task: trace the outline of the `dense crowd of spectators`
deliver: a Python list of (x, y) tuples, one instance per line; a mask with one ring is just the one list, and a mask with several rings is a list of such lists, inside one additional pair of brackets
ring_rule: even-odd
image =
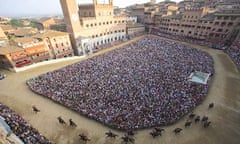
[(209, 41), (197, 39), (190, 37), (177, 35), (168, 33), (160, 32), (159, 30), (153, 29), (151, 33), (156, 35), (168, 38), (177, 40), (190, 43), (195, 44), (197, 44), (203, 46), (211, 47), (211, 48), (223, 50), (227, 48), (225, 44), (218, 41), (219, 42), (213, 41)]
[(42, 135), (34, 128), (28, 123), (19, 115), (17, 114), (6, 106), (0, 103), (0, 116), (2, 116), (5, 120), (5, 121), (9, 126), (14, 134), (20, 138), (25, 144), (51, 144), (51, 142)]
[(135, 129), (149, 127), (159, 125), (163, 125), (172, 124), (191, 111), (202, 101), (208, 92), (209, 82), (205, 85), (191, 82), (187, 80), (192, 71), (199, 71), (214, 74), (213, 63), (213, 59), (206, 53), (191, 47), (179, 43), (167, 41), (147, 36), (124, 47), (113, 51), (66, 67), (61, 69), (38, 76), (27, 81), (28, 86), (36, 93), (43, 95), (76, 111), (111, 127), (122, 129)]
[(236, 39), (229, 48), (224, 51), (232, 58), (232, 59), (238, 67), (240, 70), (240, 39)]
[(213, 48), (223, 50), (230, 56), (239, 69), (240, 69), (240, 41), (238, 37), (230, 46), (225, 45), (225, 44), (218, 41), (219, 42), (212, 42), (204, 40), (200, 40), (189, 37), (176, 35), (171, 34), (162, 32), (158, 31), (160, 30), (153, 29), (151, 33), (156, 35), (168, 38), (177, 40), (194, 44), (196, 44)]

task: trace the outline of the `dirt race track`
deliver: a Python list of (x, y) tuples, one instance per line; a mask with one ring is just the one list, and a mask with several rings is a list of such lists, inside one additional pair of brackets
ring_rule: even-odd
[[(149, 134), (151, 129), (138, 130), (135, 139), (135, 144), (217, 144), (240, 144), (240, 73), (232, 61), (224, 52), (199, 46), (194, 46), (197, 48), (208, 52), (213, 57), (214, 61), (215, 74), (207, 97), (202, 104), (197, 107), (193, 112), (201, 116), (207, 115), (212, 124), (209, 128), (205, 129), (199, 124), (194, 124), (188, 128), (183, 128), (187, 117), (185, 117), (175, 124), (170, 126), (166, 126), (162, 136), (153, 139)], [(105, 133), (110, 129), (95, 121), (82, 116), (77, 113), (70, 110), (65, 107), (50, 100), (34, 93), (27, 87), (26, 80), (39, 75), (79, 61), (79, 60), (71, 60), (55, 64), (49, 65), (36, 68), (22, 72), (16, 73), (1, 70), (2, 73), (7, 74), (7, 78), (0, 81), (0, 102), (8, 106), (22, 116), (34, 127), (40, 131), (45, 136), (52, 141), (58, 144), (79, 144), (83, 143), (79, 139), (78, 134), (83, 133), (87, 134), (91, 140), (88, 144), (118, 144), (122, 143), (120, 137), (114, 139), (106, 138)], [(77, 128), (71, 128), (68, 126), (63, 126), (58, 123), (57, 118), (58, 116), (62, 116), (66, 121), (71, 118), (75, 121), (78, 126)], [(109, 48), (82, 59), (82, 60), (109, 51), (117, 47)], [(175, 135), (172, 130), (179, 126), (184, 129), (179, 135)], [(42, 111), (37, 114), (33, 113), (31, 107), (33, 105), (35, 105)], [(208, 110), (208, 104), (212, 102), (216, 103), (213, 109)], [(111, 130), (121, 136), (125, 134), (121, 131)], [(121, 46), (127, 44), (127, 43), (119, 45)]]

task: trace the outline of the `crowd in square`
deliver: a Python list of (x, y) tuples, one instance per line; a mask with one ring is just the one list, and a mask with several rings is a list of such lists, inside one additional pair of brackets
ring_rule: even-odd
[[(45, 137), (41, 134), (27, 122), (19, 115), (17, 114), (12, 110), (8, 107), (0, 103), (0, 116), (4, 118), (5, 122), (7, 123), (13, 133), (21, 139), (23, 143), (28, 144), (51, 144), (51, 142)], [(7, 135), (9, 136), (12, 134), (10, 133)]]
[[(174, 123), (193, 110), (193, 108), (200, 104), (207, 94), (211, 79), (214, 73), (213, 60), (211, 56), (205, 52), (198, 50), (194, 48), (177, 42), (173, 42), (159, 39), (154, 37), (146, 36), (146, 37), (118, 49), (112, 51), (60, 69), (38, 76), (27, 81), (29, 88), (33, 91), (39, 94), (47, 97), (81, 114), (98, 121), (105, 125), (115, 128), (125, 130), (136, 129), (164, 125), (168, 125)], [(207, 73), (212, 73), (206, 85), (195, 83), (188, 81), (189, 75), (195, 71), (199, 71)]]
[(232, 58), (232, 59), (239, 69), (240, 69), (240, 39), (236, 39), (229, 48), (224, 51)]
[(178, 40), (180, 41), (198, 45), (205, 46), (216, 49), (223, 50), (227, 48), (225, 44), (219, 41), (211, 41), (198, 39), (191, 37), (179, 35), (167, 33), (162, 32), (158, 30), (154, 29), (153, 31), (152, 29), (152, 34), (159, 35), (157, 36), (165, 37), (171, 39)]

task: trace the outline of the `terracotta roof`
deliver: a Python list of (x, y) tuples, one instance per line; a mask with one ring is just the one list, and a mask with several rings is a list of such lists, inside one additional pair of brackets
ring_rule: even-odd
[(4, 40), (5, 39), (6, 41), (7, 38), (1, 27), (0, 28), (0, 40), (3, 39)]
[(43, 23), (48, 21), (51, 20), (49, 21), (54, 21), (55, 22), (54, 18), (45, 17), (38, 20), (39, 23)]
[(15, 29), (10, 25), (0, 25), (0, 26), (4, 32), (9, 31), (13, 31)]
[(33, 55), (37, 53), (40, 53), (48, 51), (47, 50), (44, 44), (40, 45), (39, 45), (26, 48), (26, 53), (29, 55)]
[(40, 38), (53, 37), (65, 36), (69, 34), (68, 33), (56, 31), (50, 30), (48, 31), (46, 31), (42, 33), (39, 33), (33, 36), (36, 38)]
[(23, 43), (37, 42), (38, 42), (38, 40), (34, 38), (30, 37), (24, 37), (22, 38), (15, 38), (14, 40), (15, 42), (25, 44)]
[(0, 37), (0, 41), (7, 41), (7, 38), (3, 37)]
[(0, 54), (6, 54), (14, 52), (23, 51), (25, 50), (21, 48), (16, 46), (10, 45), (9, 45), (5, 47), (0, 47)]
[(12, 33), (17, 36), (26, 36), (30, 35), (35, 34), (39, 31), (38, 30), (34, 28), (18, 28), (18, 29), (13, 31)]

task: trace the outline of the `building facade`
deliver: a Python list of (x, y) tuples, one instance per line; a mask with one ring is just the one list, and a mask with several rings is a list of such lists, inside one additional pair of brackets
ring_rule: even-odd
[(23, 48), (27, 55), (30, 59), (32, 63), (35, 63), (49, 60), (50, 59), (49, 50), (46, 46), (44, 42), (39, 40), (35, 38), (27, 37), (23, 37), (25, 38), (18, 38), (14, 39), (15, 45), (21, 48)]
[(53, 18), (42, 18), (36, 23), (38, 24), (38, 28), (39, 30), (50, 29), (50, 26), (56, 24), (55, 19)]
[(73, 56), (74, 54), (71, 43), (68, 33), (67, 33), (55, 31), (48, 30), (50, 31), (44, 31), (44, 33), (39, 33), (30, 37), (24, 36), (26, 37), (19, 37), (13, 38), (9, 44), (0, 48), (0, 67), (6, 69), (11, 70), (33, 64), (54, 59)]
[(113, 11), (114, 9), (112, 0), (108, 0), (108, 4), (99, 4), (97, 0), (93, 0), (93, 4), (86, 4), (77, 6), (76, 0), (61, 0), (62, 12), (63, 10), (65, 25), (66, 23), (68, 33), (70, 34), (71, 39), (76, 55), (81, 55), (93, 52), (103, 45), (107, 45), (119, 41), (126, 39), (126, 16), (115, 16)]
[(31, 58), (27, 55), (27, 53), (24, 49), (17, 46), (11, 45), (9, 45), (5, 47), (0, 47), (0, 67), (5, 69), (12, 70), (15, 68), (17, 68), (25, 66), (32, 64)]
[(49, 30), (42, 33), (40, 33), (34, 36), (35, 38), (39, 39), (44, 42), (46, 46), (49, 53), (50, 59), (54, 59), (66, 57), (73, 56), (74, 54), (70, 39), (68, 33), (56, 31)]
[(232, 3), (225, 1), (220, 1), (214, 0), (216, 1), (202, 0), (187, 0), (179, 3), (178, 5), (181, 11), (172, 13), (168, 15), (164, 15), (160, 12), (155, 14), (153, 19), (154, 23), (152, 27), (160, 32), (169, 34), (177, 36), (190, 37), (188, 38), (198, 39), (213, 43), (222, 45), (228, 42), (234, 32), (236, 28), (240, 26), (240, 2), (236, 3)]
[(137, 36), (141, 35), (145, 33), (145, 25), (138, 23), (130, 23), (132, 24), (127, 24), (126, 30), (127, 34), (127, 38), (130, 39)]

